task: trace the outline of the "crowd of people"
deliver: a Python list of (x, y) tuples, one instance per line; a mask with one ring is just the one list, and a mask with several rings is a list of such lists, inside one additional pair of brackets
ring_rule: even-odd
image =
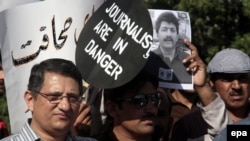
[[(27, 89), (24, 93), (24, 100), (32, 117), (28, 119), (22, 129), (17, 133), (9, 135), (7, 131), (0, 134), (3, 141), (33, 141), (37, 140), (52, 141), (96, 141), (192, 141), (207, 141), (211, 140), (226, 141), (227, 136), (225, 127), (229, 124), (249, 124), (250, 76), (250, 60), (249, 56), (240, 50), (229, 48), (219, 51), (206, 66), (199, 55), (197, 48), (188, 40), (184, 38), (184, 43), (190, 50), (192, 54), (186, 55), (184, 59), (177, 61), (185, 64), (185, 70), (193, 74), (193, 78), (194, 90), (182, 90), (162, 88), (158, 86), (159, 78), (151, 73), (148, 67), (144, 67), (132, 80), (119, 87), (106, 89), (96, 88), (90, 85), (84, 87), (81, 74), (76, 66), (73, 62), (63, 59), (54, 58), (45, 60), (33, 66), (31, 70)], [(171, 29), (174, 34), (178, 33), (178, 26), (163, 18), (163, 21), (158, 23), (160, 28)], [(162, 42), (175, 52), (177, 49), (169, 46), (176, 46), (169, 41), (175, 41), (175, 37), (162, 33)], [(88, 99), (94, 99), (87, 103), (83, 102), (83, 95), (88, 95)], [(173, 55), (171, 60), (175, 57), (179, 59), (178, 55)]]

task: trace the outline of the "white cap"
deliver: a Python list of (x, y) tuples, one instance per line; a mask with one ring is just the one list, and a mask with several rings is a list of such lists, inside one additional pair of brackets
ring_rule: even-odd
[(208, 65), (207, 72), (210, 73), (246, 73), (250, 72), (250, 59), (248, 55), (241, 51), (237, 49), (229, 48), (222, 50), (215, 55), (209, 63)]

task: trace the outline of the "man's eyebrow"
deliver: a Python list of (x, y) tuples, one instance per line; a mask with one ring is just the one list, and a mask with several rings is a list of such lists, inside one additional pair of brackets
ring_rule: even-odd
[(78, 93), (76, 92), (71, 92), (67, 93), (67, 95), (78, 95)]

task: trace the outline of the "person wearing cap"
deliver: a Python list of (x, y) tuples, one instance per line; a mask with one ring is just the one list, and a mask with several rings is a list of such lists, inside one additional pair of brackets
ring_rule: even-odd
[[(249, 116), (249, 108), (250, 86), (250, 59), (248, 55), (241, 51), (233, 48), (229, 48), (218, 52), (208, 65), (208, 72), (211, 76), (210, 78), (211, 84), (220, 95), (221, 99), (223, 100), (225, 104), (221, 104), (220, 100), (211, 103), (211, 109), (205, 109), (209, 112), (204, 112), (203, 116), (206, 122), (210, 125), (213, 132), (216, 133), (220, 131), (226, 127), (226, 123), (228, 124), (240, 122), (237, 124), (245, 124), (250, 122)], [(220, 133), (225, 135), (218, 135), (215, 140), (226, 140), (225, 130), (224, 132)], [(221, 126), (213, 121), (221, 122)], [(220, 113), (226, 113), (224, 114), (218, 114)], [(212, 115), (214, 116), (209, 116), (209, 114)]]
[(230, 116), (230, 120), (236, 122), (248, 116), (248, 105), (250, 94), (250, 59), (248, 55), (241, 51), (236, 49), (231, 48), (227, 48), (217, 53), (208, 65), (208, 72), (210, 75), (210, 84), (214, 89), (220, 96), (225, 103), (226, 108)]
[[(249, 76), (250, 68), (250, 59), (248, 55), (241, 51), (236, 49), (231, 48), (227, 48), (218, 52), (212, 59), (209, 63), (207, 68), (207, 72), (210, 76), (209, 84), (213, 89), (217, 95), (216, 99), (206, 105), (201, 104), (199, 105), (201, 114), (201, 116), (197, 116), (197, 112), (188, 114), (179, 120), (179, 127), (175, 127), (180, 130), (174, 131), (186, 135), (186, 139), (181, 140), (211, 140), (224, 128), (229, 124), (236, 122), (248, 117), (249, 111), (248, 107), (250, 94), (250, 74)], [(192, 121), (197, 121), (199, 120), (203, 122), (203, 123), (196, 124), (195, 128), (199, 129), (198, 134), (194, 135)], [(200, 101), (205, 100), (199, 93)], [(205, 128), (208, 130), (203, 132)], [(202, 124), (205, 122), (207, 124)], [(209, 95), (206, 96), (209, 98)]]

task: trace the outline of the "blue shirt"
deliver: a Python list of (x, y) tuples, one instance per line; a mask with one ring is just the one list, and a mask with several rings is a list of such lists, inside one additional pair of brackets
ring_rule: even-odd
[[(17, 133), (7, 137), (1, 140), (2, 141), (42, 141), (42, 140), (33, 130), (30, 126), (29, 124), (31, 121), (31, 119), (28, 119), (28, 120), (23, 127), (20, 132)], [(70, 131), (67, 136), (65, 141), (96, 141), (95, 139), (84, 137), (80, 137), (72, 135), (72, 134)]]

